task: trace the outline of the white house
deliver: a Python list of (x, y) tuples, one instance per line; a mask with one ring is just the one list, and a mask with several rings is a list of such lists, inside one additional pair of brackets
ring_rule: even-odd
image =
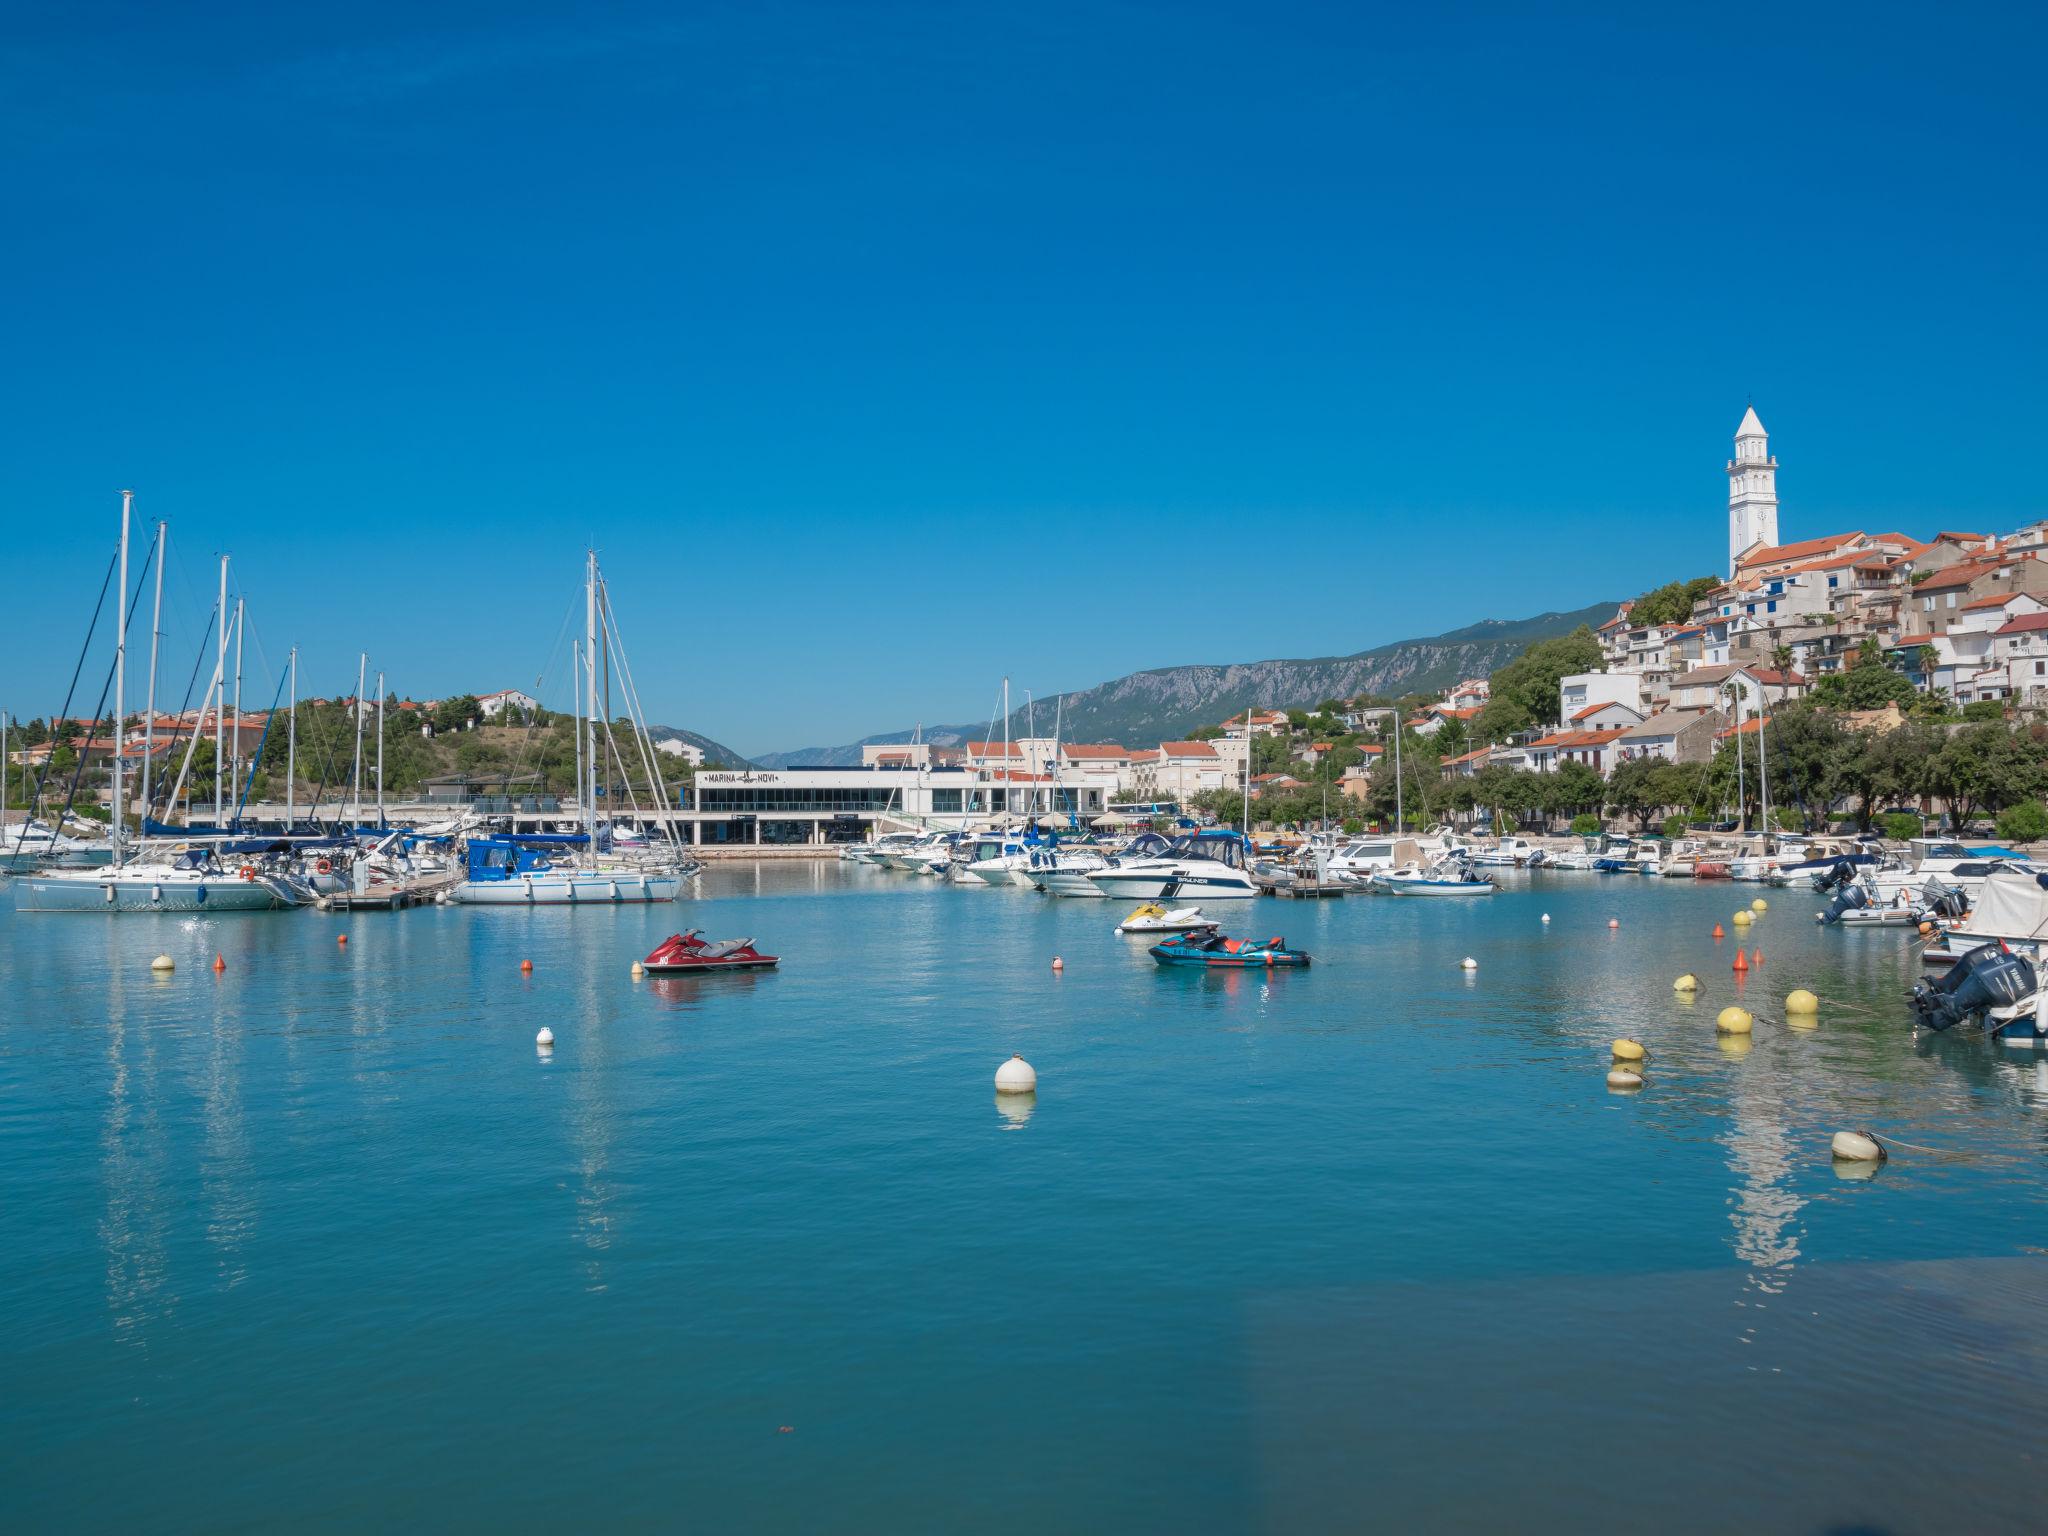
[(693, 767), (703, 767), (706, 755), (702, 749), (679, 738), (667, 738), (655, 743), (657, 750), (669, 755), (682, 759)]
[(481, 715), (488, 720), (498, 720), (509, 710), (518, 715), (530, 715), (538, 711), (539, 705), (537, 700), (521, 690), (512, 689), (499, 691), (478, 696), (478, 704)]
[(1637, 719), (1643, 718), (1643, 679), (1639, 674), (1627, 672), (1590, 672), (1563, 676), (1559, 685), (1560, 720), (1569, 721), (1590, 705), (1601, 703), (1622, 703), (1635, 712)]

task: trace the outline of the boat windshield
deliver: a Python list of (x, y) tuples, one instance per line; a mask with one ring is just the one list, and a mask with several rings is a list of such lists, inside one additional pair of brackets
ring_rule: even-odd
[(1234, 868), (1244, 868), (1243, 846), (1236, 838), (1192, 837), (1176, 841), (1169, 847), (1167, 856), (1178, 859), (1212, 860)]

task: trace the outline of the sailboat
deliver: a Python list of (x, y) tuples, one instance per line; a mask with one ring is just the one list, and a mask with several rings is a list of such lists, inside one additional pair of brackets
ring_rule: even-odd
[(484, 906), (593, 905), (674, 901), (695, 865), (683, 851), (671, 820), (664, 835), (669, 845), (659, 860), (643, 857), (630, 864), (600, 865), (597, 857), (598, 831), (595, 808), (601, 761), (607, 750), (630, 796), (633, 771), (600, 710), (597, 676), (600, 665), (616, 665), (625, 689), (633, 746), (657, 806), (666, 803), (651, 739), (619, 640), (594, 550), (586, 558), (586, 628), (577, 701), (577, 761), (584, 830), (573, 834), (472, 836), (466, 844), (466, 878), (449, 893), (455, 902)]
[[(123, 491), (116, 597), (110, 840), (113, 854), (104, 868), (50, 870), (15, 880), (17, 910), (32, 912), (238, 911), (275, 909), (296, 904), (297, 894), (285, 880), (250, 861), (223, 860), (215, 849), (194, 846), (172, 857), (129, 861), (125, 847), (125, 772), (128, 755), (124, 732), (126, 639), (132, 604), (128, 595), (129, 550), (133, 492)], [(161, 565), (163, 541), (161, 524), (150, 558)], [(217, 665), (213, 691), (217, 691), (221, 673)]]

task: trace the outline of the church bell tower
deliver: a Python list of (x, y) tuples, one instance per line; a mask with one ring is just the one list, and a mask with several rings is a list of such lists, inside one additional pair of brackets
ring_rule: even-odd
[(1777, 499), (1775, 488), (1776, 460), (1769, 455), (1767, 434), (1753, 407), (1747, 409), (1735, 437), (1735, 456), (1726, 465), (1729, 482), (1729, 573), (1732, 578), (1738, 557), (1753, 544), (1778, 544)]

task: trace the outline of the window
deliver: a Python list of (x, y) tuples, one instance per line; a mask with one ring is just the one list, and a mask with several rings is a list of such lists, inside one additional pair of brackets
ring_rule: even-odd
[(1775, 613), (1778, 608), (1778, 604), (1774, 601), (1767, 603), (1767, 613)]
[(1923, 596), (1923, 611), (1932, 611), (1935, 606), (1935, 600), (1932, 595)]
[(1828, 586), (1831, 590), (1838, 587), (1839, 579), (1837, 576), (1830, 575), (1828, 579)]
[(933, 814), (961, 813), (962, 809), (962, 801), (963, 791), (957, 787), (948, 789), (934, 789), (931, 793)]
[(1946, 600), (1944, 606), (1948, 609), (1953, 609), (1956, 605), (1956, 594), (1951, 592), (1946, 595)]
[(2034, 675), (2039, 676), (2048, 675), (2048, 662), (2037, 660), (2034, 664)]

